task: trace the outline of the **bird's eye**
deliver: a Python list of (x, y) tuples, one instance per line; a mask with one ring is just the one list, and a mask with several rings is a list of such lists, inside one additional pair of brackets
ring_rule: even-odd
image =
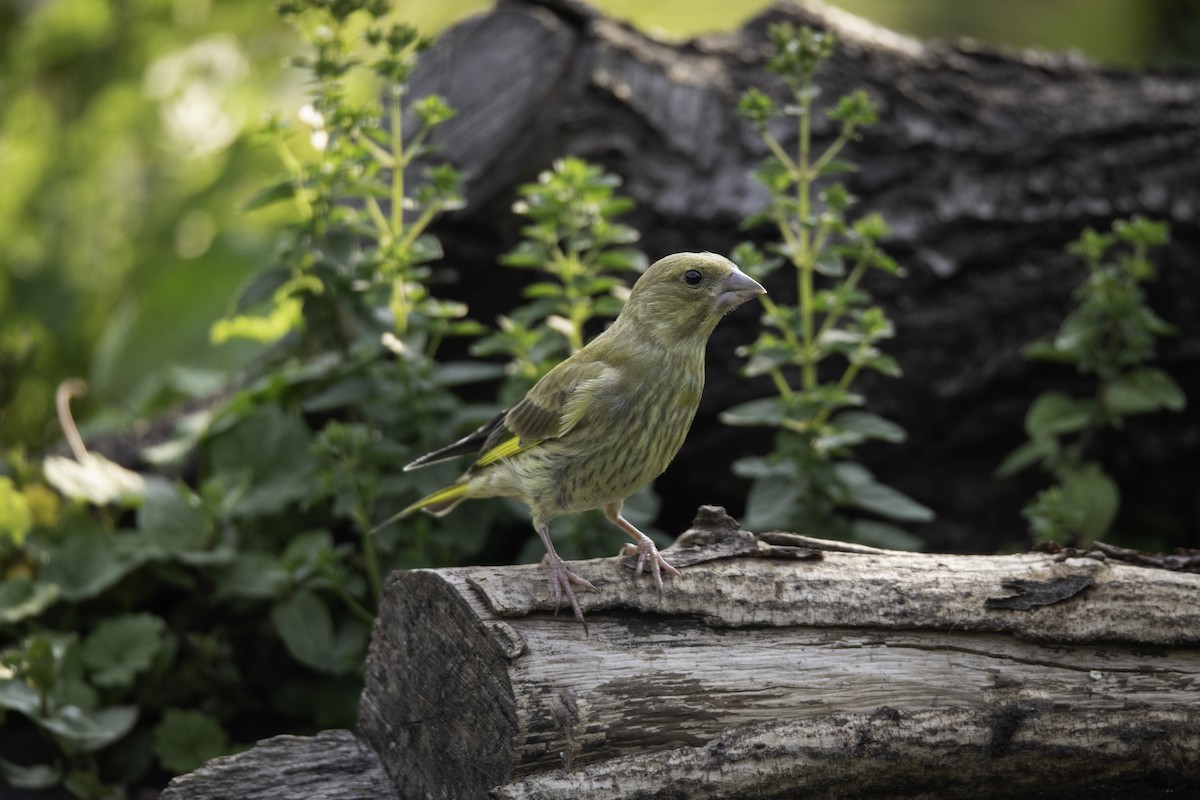
[(683, 277), (686, 283), (691, 286), (696, 286), (702, 281), (702, 273), (698, 270), (692, 269), (685, 272)]

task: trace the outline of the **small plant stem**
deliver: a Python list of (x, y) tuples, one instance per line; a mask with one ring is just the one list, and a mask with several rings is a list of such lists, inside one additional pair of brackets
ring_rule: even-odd
[(352, 613), (363, 621), (369, 624), (374, 622), (374, 615), (353, 597), (349, 593), (340, 583), (335, 583), (334, 588), (335, 592)]
[(382, 595), (382, 583), (380, 574), (379, 561), (376, 547), (370, 524), (360, 524), (360, 528), (366, 572), (373, 597), (377, 607)]
[(73, 378), (60, 383), (56, 390), (55, 401), (58, 418), (73, 455), (81, 463), (87, 460), (89, 454), (74, 422), (70, 409), (70, 400), (74, 397), (80, 397), (87, 394), (87, 383), (80, 378)]
[(798, 169), (796, 164), (786, 152), (774, 136), (764, 129), (762, 132), (762, 137), (765, 143), (774, 156), (785, 166), (788, 172), (798, 177)]
[(779, 367), (773, 367), (769, 374), (778, 392), (785, 400), (790, 399), (793, 395), (793, 391)]
[(426, 348), (426, 357), (431, 360), (435, 359), (436, 354), (445, 335), (446, 327), (444, 323), (436, 326), (436, 328), (431, 332), (429, 341)]
[(809, 225), (811, 194), (810, 150), (812, 95), (812, 78), (805, 77), (798, 98), (801, 109), (798, 122), (797, 203), (799, 219), (799, 243), (793, 259), (799, 271), (799, 299), (801, 307), (802, 340), (804, 345), (804, 360), (802, 366), (802, 387), (807, 390), (816, 387), (816, 365), (814, 359), (813, 283), (813, 258)]
[(798, 349), (802, 346), (800, 341), (796, 336), (795, 332), (783, 324), (783, 318), (780, 314), (779, 306), (765, 295), (758, 298), (763, 301), (762, 304), (767, 316), (772, 317), (779, 321), (778, 328), (787, 343), (791, 346)]
[(393, 171), (391, 193), (392, 236), (399, 241), (404, 235), (403, 205), (404, 199), (404, 149), (401, 108), (403, 85), (397, 84), (392, 87), (391, 94), (390, 118), (392, 145)]
[[(398, 83), (391, 87), (390, 120), (392, 173), (391, 184), (391, 212), (390, 229), (382, 241), (394, 244), (396, 250), (391, 257), (403, 256), (412, 242), (406, 241), (404, 221), (404, 182), (405, 156), (401, 108), (404, 86)], [(403, 336), (407, 331), (409, 310), (405, 275), (402, 270), (392, 275), (392, 297), (391, 304), (396, 332)], [(401, 258), (401, 263), (406, 265), (407, 259)]]
[(579, 253), (576, 247), (572, 246), (565, 254), (560, 248), (556, 248), (556, 257), (554, 263), (558, 265), (557, 273), (563, 285), (568, 308), (568, 320), (570, 324), (569, 347), (572, 354), (583, 348), (583, 326), (588, 316), (588, 309), (580, 302), (581, 296), (578, 286), (578, 279), (583, 271)]
[[(855, 264), (845, 281), (843, 286), (848, 295), (855, 289), (866, 269), (866, 257), (869, 253), (864, 253)], [(832, 329), (840, 319), (844, 312), (844, 308), (840, 306), (827, 312), (816, 335), (818, 341)]]
[(828, 148), (817, 160), (811, 167), (810, 171), (813, 178), (818, 177), (821, 171), (832, 161), (845, 145), (849, 142), (851, 134), (843, 132), (841, 136), (831, 144)]
[(424, 231), (442, 209), (437, 201), (431, 203), (423, 209), (421, 214), (399, 239), (399, 246), (402, 251), (406, 251)]
[(383, 212), (378, 200), (374, 197), (368, 197), (365, 205), (375, 227), (381, 243), (386, 244), (391, 240), (391, 236), (389, 222)]
[[(838, 382), (838, 388), (843, 391), (847, 390), (857, 375), (861, 367), (860, 363), (851, 361), (847, 366), (841, 378)], [(835, 408), (829, 405), (824, 405), (814, 417), (812, 421), (813, 428), (819, 428), (827, 422), (832, 415)]]

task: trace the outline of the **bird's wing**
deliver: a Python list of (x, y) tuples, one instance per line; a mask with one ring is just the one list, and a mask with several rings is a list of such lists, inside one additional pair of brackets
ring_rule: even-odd
[(477, 469), (528, 449), (543, 441), (563, 436), (583, 418), (597, 392), (617, 381), (618, 373), (602, 361), (578, 361), (570, 359), (561, 363), (539, 381), (526, 395), (504, 415), (503, 423), (491, 432), (478, 459), (472, 468)]
[(463, 455), (472, 454), (477, 454), (484, 449), (487, 441), (497, 430), (502, 428), (507, 410), (501, 412), (495, 417), (476, 430), (451, 444), (422, 456), (416, 459), (404, 467), (404, 471), (408, 471)]

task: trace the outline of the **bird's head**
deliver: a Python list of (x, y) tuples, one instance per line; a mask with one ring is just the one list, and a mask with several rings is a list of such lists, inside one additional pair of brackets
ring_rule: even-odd
[(642, 327), (648, 327), (664, 340), (697, 337), (707, 338), (723, 315), (749, 300), (765, 293), (765, 289), (728, 259), (712, 253), (685, 253), (668, 255), (651, 265), (635, 284), (621, 316), (628, 317)]

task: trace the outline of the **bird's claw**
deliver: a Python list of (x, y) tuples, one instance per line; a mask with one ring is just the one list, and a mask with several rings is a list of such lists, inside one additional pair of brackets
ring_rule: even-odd
[(659, 591), (663, 589), (662, 571), (678, 577), (682, 574), (662, 556), (653, 542), (649, 537), (643, 534), (636, 545), (631, 543), (624, 546), (624, 555), (637, 555), (638, 559), (634, 575), (641, 575), (648, 564)]
[(576, 595), (575, 585), (584, 591), (593, 592), (599, 591), (592, 583), (568, 569), (564, 561), (556, 555), (547, 554), (543, 559), (543, 563), (547, 564), (551, 571), (550, 582), (551, 592), (557, 606), (561, 606), (564, 596), (569, 603), (576, 619), (586, 625), (582, 611)]

